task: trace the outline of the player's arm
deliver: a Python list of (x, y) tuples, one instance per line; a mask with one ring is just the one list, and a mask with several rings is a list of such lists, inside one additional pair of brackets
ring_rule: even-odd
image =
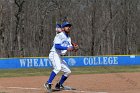
[(55, 44), (55, 48), (59, 50), (66, 50), (70, 51), (73, 50), (73, 46), (67, 47), (61, 46), (61, 44)]

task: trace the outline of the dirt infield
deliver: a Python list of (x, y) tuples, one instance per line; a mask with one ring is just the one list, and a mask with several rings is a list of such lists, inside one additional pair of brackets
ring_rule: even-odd
[[(71, 75), (67, 81), (66, 80), (65, 85), (71, 86), (77, 89), (77, 90), (70, 91), (66, 91), (56, 92), (54, 93), (140, 93), (140, 73), (136, 72), (138, 73), (122, 73), (104, 74), (87, 74), (75, 75)], [(43, 85), (45, 81), (46, 81), (48, 77), (46, 76), (34, 76), (30, 77), (24, 77), (6, 78), (0, 78), (0, 93), (47, 93), (44, 88)], [(57, 76), (54, 81), (53, 84), (54, 84), (59, 80), (60, 76)]]

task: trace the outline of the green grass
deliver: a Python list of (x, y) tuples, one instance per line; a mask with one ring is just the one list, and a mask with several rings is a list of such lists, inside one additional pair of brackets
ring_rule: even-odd
[[(72, 67), (71, 70), (72, 70), (72, 74), (93, 74), (108, 73), (113, 73), (128, 72), (140, 72), (140, 66), (115, 66), (113, 67)], [(48, 76), (50, 73), (52, 69), (46, 68), (47, 69), (43, 68), (32, 68), (28, 69), (14, 69), (4, 70), (0, 70), (0, 78), (5, 77), (16, 77), (31, 76)]]

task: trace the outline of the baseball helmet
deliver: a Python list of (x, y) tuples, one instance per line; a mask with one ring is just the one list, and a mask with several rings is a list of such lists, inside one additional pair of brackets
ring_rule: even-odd
[(73, 25), (68, 22), (63, 22), (62, 27), (61, 25), (62, 28), (67, 27), (71, 27)]

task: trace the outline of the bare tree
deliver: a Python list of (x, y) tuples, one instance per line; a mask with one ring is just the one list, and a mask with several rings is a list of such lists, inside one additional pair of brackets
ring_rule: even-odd
[(71, 33), (72, 41), (78, 43), (80, 47), (79, 51), (75, 53), (69, 53), (75, 55), (89, 56), (95, 55), (128, 54), (140, 54), (140, 45), (139, 38), (140, 40), (139, 34), (140, 34), (139, 30), (139, 26), (140, 22), (138, 21), (140, 18), (139, 16), (140, 4), (139, 0), (0, 0), (0, 57), (8, 57), (31, 56), (48, 56), (50, 49), (52, 46), (53, 39), (55, 35), (55, 26), (57, 22), (62, 23), (65, 15), (73, 25)]

